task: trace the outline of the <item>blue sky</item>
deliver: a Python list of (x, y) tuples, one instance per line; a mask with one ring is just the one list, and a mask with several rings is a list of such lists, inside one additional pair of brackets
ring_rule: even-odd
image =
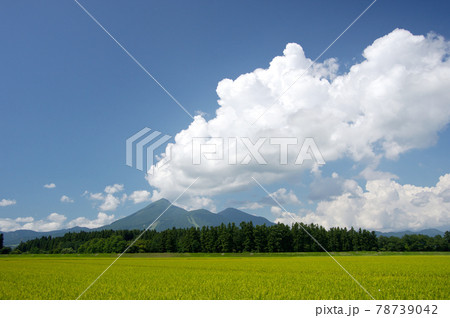
[[(145, 126), (173, 136), (192, 124), (192, 119), (185, 113), (72, 1), (17, 1), (3, 3), (0, 12), (2, 47), (0, 58), (2, 64), (0, 82), (0, 200), (10, 200), (16, 203), (0, 205), (0, 219), (16, 228), (25, 224), (11, 221), (20, 218), (33, 218), (28, 227), (35, 229), (50, 229), (67, 226), (59, 220), (69, 221), (81, 217), (91, 220), (97, 218), (102, 201), (91, 197), (100, 192), (106, 198), (105, 187), (116, 184), (123, 185), (123, 189), (112, 192), (121, 202), (113, 209), (103, 209), (104, 214), (116, 218), (127, 215), (146, 205), (149, 201), (136, 203), (128, 197), (135, 191), (152, 191), (159, 188), (150, 186), (143, 173), (125, 165), (125, 140)], [(372, 1), (349, 1), (164, 1), (79, 1), (125, 47), (193, 114), (201, 112), (206, 120), (213, 119), (218, 108), (216, 88), (222, 79), (233, 79), (259, 68), (267, 69), (272, 58), (282, 55), (287, 43), (299, 43), (309, 59), (315, 59)], [(378, 0), (317, 62), (336, 57), (340, 66), (338, 74), (346, 74), (351, 66), (364, 60), (361, 53), (376, 40), (401, 27), (415, 35), (426, 35), (432, 31), (450, 40), (449, 2), (439, 2)], [(402, 153), (395, 159), (382, 157), (375, 170), (396, 175), (395, 182), (401, 185), (410, 184), (420, 187), (434, 187), (441, 177), (450, 172), (448, 159), (450, 132), (445, 126), (437, 132), (439, 137), (434, 145), (415, 147)], [(271, 193), (283, 188), (294, 194), (299, 200), (285, 201), (288, 210), (302, 217), (315, 209), (320, 200), (311, 200), (311, 185), (318, 176), (303, 171), (300, 178), (275, 180), (264, 183)], [(218, 211), (228, 206), (264, 201), (265, 193), (256, 184), (217, 195), (204, 195)], [(333, 171), (342, 179), (355, 180), (363, 190), (367, 180), (359, 175), (369, 164), (364, 161), (357, 161), (344, 157), (338, 160), (331, 160), (321, 170), (321, 178), (331, 178)], [(284, 219), (276, 207), (262, 204), (261, 208), (246, 211), (273, 219)], [(444, 230), (449, 224), (422, 222), (423, 226), (431, 224)], [(441, 220), (448, 220), (448, 210), (442, 206)], [(39, 227), (37, 222), (50, 223), (55, 222), (47, 227)], [(195, 207), (192, 201), (180, 202), (188, 207)], [(75, 202), (60, 202), (63, 195)], [(48, 189), (43, 186), (54, 182), (56, 188)], [(409, 223), (396, 228), (408, 228)], [(59, 215), (48, 218), (53, 212)]]

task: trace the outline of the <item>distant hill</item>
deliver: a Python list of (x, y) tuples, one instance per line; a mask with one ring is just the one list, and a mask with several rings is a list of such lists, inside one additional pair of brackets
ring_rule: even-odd
[(109, 225), (99, 228), (99, 230), (104, 229), (111, 229), (115, 230), (124, 229), (145, 229), (156, 219), (158, 220), (153, 224), (151, 228), (160, 231), (175, 227), (178, 228), (184, 228), (208, 226), (217, 226), (223, 223), (234, 223), (238, 225), (242, 222), (247, 222), (252, 221), (254, 225), (263, 225), (261, 224), (271, 225), (275, 224), (265, 218), (251, 215), (239, 210), (231, 208), (226, 209), (218, 213), (213, 213), (204, 209), (189, 211), (173, 205), (166, 199), (162, 199), (148, 205), (135, 213), (116, 221)]
[(255, 225), (260, 225), (264, 224), (271, 225), (275, 224), (263, 217), (251, 215), (249, 214), (234, 208), (228, 208), (218, 213), (218, 215), (224, 219), (225, 219), (225, 224), (229, 223), (233, 223), (239, 224), (242, 222), (250, 222), (250, 221)]
[(2, 232), (4, 235), (4, 246), (14, 247), (18, 245), (22, 241), (24, 242), (30, 240), (41, 237), (46, 236), (58, 237), (63, 236), (67, 233), (72, 232), (90, 231), (92, 230), (87, 228), (81, 227), (74, 227), (74, 228), (58, 230), (46, 232), (38, 232), (30, 230), (19, 230), (11, 232)]
[(379, 236), (383, 236), (390, 237), (392, 236), (401, 238), (405, 235), (410, 235), (417, 234), (426, 235), (432, 237), (439, 235), (444, 236), (445, 233), (436, 229), (426, 229), (415, 232), (411, 231), (391, 232), (383, 232), (375, 231), (376, 235)]
[(48, 232), (37, 232), (29, 230), (19, 230), (11, 232), (4, 232), (4, 245), (13, 247), (18, 245), (22, 241), (26, 241), (44, 236), (60, 237), (69, 232), (94, 231), (110, 229), (113, 230), (121, 230), (144, 229), (157, 219), (151, 228), (160, 231), (172, 228), (184, 228), (210, 226), (218, 226), (222, 224), (234, 223), (238, 225), (242, 222), (247, 222), (252, 221), (254, 225), (260, 225), (265, 224), (269, 226), (274, 224), (265, 218), (251, 215), (242, 211), (232, 208), (228, 208), (218, 213), (213, 213), (205, 209), (189, 211), (171, 204), (167, 199), (161, 199), (128, 216), (118, 220), (108, 225), (93, 229), (78, 227)]

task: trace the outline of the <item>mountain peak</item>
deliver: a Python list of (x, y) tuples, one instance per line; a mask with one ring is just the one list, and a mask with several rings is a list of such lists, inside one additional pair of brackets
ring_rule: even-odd
[(152, 225), (151, 229), (159, 231), (174, 228), (186, 228), (195, 227), (200, 228), (204, 226), (218, 226), (231, 223), (238, 225), (242, 222), (251, 222), (255, 225), (260, 225), (265, 224), (269, 226), (274, 224), (263, 217), (251, 215), (247, 213), (234, 208), (228, 208), (216, 214), (204, 209), (189, 211), (172, 204), (166, 199), (161, 199), (154, 202), (134, 213), (107, 225), (94, 229), (90, 229), (77, 227), (70, 229), (42, 233), (26, 230), (20, 230), (13, 232), (5, 233), (5, 245), (16, 245), (23, 241), (50, 235), (54, 237), (61, 236), (68, 232), (92, 231), (109, 230), (122, 230), (145, 229)]
[(162, 198), (149, 204), (148, 207), (155, 206), (168, 206), (172, 203), (170, 201), (164, 198)]
[(219, 214), (224, 215), (239, 214), (243, 214), (241, 213), (248, 214), (235, 208), (228, 207), (230, 208), (227, 208), (218, 213)]

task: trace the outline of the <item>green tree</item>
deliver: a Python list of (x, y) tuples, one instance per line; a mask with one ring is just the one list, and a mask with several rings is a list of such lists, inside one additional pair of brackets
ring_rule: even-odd
[(226, 226), (222, 223), (218, 228), (218, 242), (219, 252), (225, 253), (228, 252), (232, 252), (233, 240), (232, 236), (230, 232), (230, 228)]
[(267, 252), (267, 245), (268, 231), (268, 227), (264, 224), (262, 225), (257, 225), (254, 230), (254, 234), (255, 250), (257, 252)]
[(267, 247), (269, 252), (287, 252), (292, 250), (292, 234), (288, 226), (280, 223), (277, 224), (269, 228), (268, 239)]
[(243, 237), (242, 242), (243, 240), (243, 251), (250, 252), (255, 250), (255, 245), (254, 228), (253, 224), (251, 221), (248, 223), (242, 222), (240, 226), (241, 228), (241, 232)]
[(450, 231), (446, 231), (443, 238), (444, 238), (445, 244), (446, 244), (445, 251), (450, 251)]

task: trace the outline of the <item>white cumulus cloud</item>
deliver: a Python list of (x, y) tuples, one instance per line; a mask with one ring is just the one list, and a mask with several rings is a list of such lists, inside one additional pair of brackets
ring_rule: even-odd
[(34, 221), (34, 218), (32, 217), (19, 217), (15, 219), (15, 222), (22, 223), (29, 223)]
[(115, 217), (114, 215), (109, 215), (103, 212), (99, 212), (96, 219), (91, 220), (87, 218), (83, 217), (80, 217), (73, 220), (67, 223), (67, 227), (70, 228), (77, 226), (82, 227), (91, 228), (95, 228), (112, 223), (114, 221)]
[[(175, 136), (175, 142), (167, 146), (166, 155), (171, 154), (171, 160), (146, 178), (154, 189), (153, 198), (164, 197), (173, 200), (198, 177), (201, 177), (181, 199), (196, 203), (191, 197), (206, 198), (219, 194), (233, 192), (254, 186), (253, 177), (262, 183), (270, 183), (300, 176), (303, 171), (318, 170), (311, 159), (301, 166), (293, 164), (303, 141), (312, 136), (326, 162), (346, 158), (359, 162), (374, 162), (382, 158), (394, 159), (409, 150), (428, 147), (436, 142), (438, 134), (450, 121), (450, 89), (450, 62), (448, 58), (450, 46), (443, 38), (432, 34), (425, 36), (412, 34), (408, 31), (397, 29), (375, 41), (363, 51), (363, 62), (354, 65), (344, 74), (339, 73), (337, 59), (329, 59), (308, 69), (312, 61), (300, 45), (293, 43), (287, 45), (282, 56), (275, 57), (268, 68), (255, 70), (234, 80), (224, 79), (217, 86), (219, 108), (214, 119), (206, 120), (200, 115), (185, 129)], [(254, 145), (262, 137), (296, 137), (299, 144), (289, 145), (288, 164), (280, 164), (280, 146), (270, 145), (270, 139), (263, 140), (260, 152), (267, 164), (258, 164), (254, 158), (244, 164), (229, 164), (229, 160), (202, 160), (200, 164), (193, 165), (193, 140), (199, 136), (210, 142), (216, 137), (225, 138), (224, 157), (240, 162), (249, 152), (242, 142), (237, 143), (235, 152), (233, 138), (247, 137)], [(365, 170), (366, 175), (376, 181), (375, 169)]]
[(63, 195), (60, 199), (61, 202), (69, 203), (73, 203), (75, 201), (69, 197), (65, 195)]
[(0, 207), (11, 206), (9, 205), (14, 205), (16, 204), (16, 200), (2, 199), (0, 202)]
[(104, 195), (101, 193), (89, 193), (89, 198), (93, 200), (104, 200)]
[(125, 201), (127, 197), (126, 194), (122, 195), (122, 199), (114, 195), (124, 190), (124, 186), (121, 184), (113, 184), (115, 185), (106, 186), (103, 193), (92, 193), (85, 191), (82, 196), (86, 196), (90, 199), (96, 201), (101, 201), (101, 203), (98, 207), (100, 211), (115, 211), (120, 204)]
[(122, 184), (113, 184), (115, 185), (107, 186), (106, 185), (104, 192), (108, 194), (112, 194), (123, 191), (124, 189), (124, 185)]
[(150, 201), (151, 197), (151, 193), (149, 191), (143, 190), (137, 190), (139, 191), (134, 191), (130, 196), (129, 194), (128, 199), (134, 201), (132, 202), (136, 204), (140, 203)]
[(48, 183), (50, 184), (46, 184), (45, 183), (44, 188), (51, 189), (56, 188), (56, 185), (53, 183)]
[[(296, 216), (297, 220), (306, 223), (317, 223), (326, 227), (339, 226), (355, 226), (374, 230), (393, 231), (398, 230), (432, 228), (450, 224), (450, 173), (440, 177), (436, 185), (432, 187), (422, 187), (408, 184), (402, 185), (391, 179), (368, 180), (364, 189), (358, 186), (335, 197), (330, 200), (319, 202), (315, 211), (307, 213), (302, 216)], [(292, 223), (292, 220), (287, 220), (287, 223)]]
[(79, 217), (67, 222), (67, 217), (64, 215), (56, 213), (51, 213), (45, 219), (36, 220), (32, 217), (19, 217), (15, 219), (9, 218), (0, 218), (0, 231), (5, 232), (20, 230), (31, 230), (41, 232), (45, 232), (63, 229), (64, 228), (71, 228), (77, 226), (90, 228), (94, 228), (109, 224), (115, 220), (115, 215), (109, 215), (103, 212), (99, 212), (96, 218), (91, 220), (85, 217)]
[(120, 199), (119, 199), (111, 194), (107, 194), (104, 198), (104, 199), (103, 203), (99, 206), (99, 209), (102, 211), (113, 211), (117, 209), (121, 202)]
[(272, 193), (271, 194), (270, 196), (276, 200), (281, 204), (300, 204), (300, 200), (297, 197), (292, 190), (288, 191), (284, 188), (281, 188), (276, 191)]
[[(35, 220), (31, 217), (19, 218), (15, 220), (9, 225), (14, 228), (9, 230), (23, 229), (36, 231), (41, 232), (46, 232), (56, 230), (63, 228), (63, 225), (67, 218), (64, 215), (56, 213), (51, 213), (47, 218), (40, 220)], [(22, 222), (24, 224), (18, 224)], [(24, 223), (23, 221), (28, 221)]]
[(245, 210), (255, 210), (260, 209), (264, 207), (264, 205), (258, 202), (246, 202), (242, 204), (244, 205), (238, 207), (238, 209)]
[(291, 224), (295, 223), (297, 218), (296, 214), (282, 209), (278, 206), (272, 206), (271, 209), (271, 213), (276, 217), (274, 222), (277, 223)]

